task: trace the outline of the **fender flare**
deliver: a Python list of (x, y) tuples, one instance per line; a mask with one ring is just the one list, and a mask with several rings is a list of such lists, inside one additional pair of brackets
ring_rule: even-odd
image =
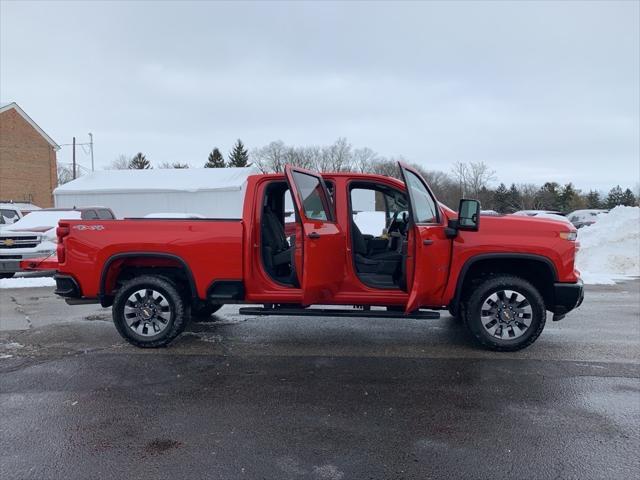
[(100, 277), (99, 294), (100, 303), (104, 306), (107, 295), (105, 291), (106, 282), (106, 278), (112, 263), (117, 260), (127, 258), (143, 257), (151, 258), (149, 257), (164, 258), (176, 261), (184, 268), (188, 280), (192, 298), (195, 299), (198, 297), (195, 281), (191, 270), (185, 260), (178, 256), (173, 254), (160, 252), (126, 252), (113, 255), (107, 259), (103, 266)]
[(545, 264), (550, 271), (554, 282), (558, 282), (558, 277), (557, 270), (553, 262), (548, 257), (536, 254), (514, 253), (488, 253), (475, 255), (465, 261), (456, 282), (455, 294), (450, 305), (450, 310), (452, 310), (455, 314), (460, 303), (460, 299), (462, 294), (462, 287), (467, 274), (470, 268), (476, 263), (480, 261), (491, 260), (503, 260), (507, 259), (536, 261)]

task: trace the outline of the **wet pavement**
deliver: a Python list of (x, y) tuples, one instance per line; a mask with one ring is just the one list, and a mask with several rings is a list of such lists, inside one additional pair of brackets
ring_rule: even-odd
[(633, 281), (614, 286), (588, 287), (584, 305), (561, 322), (549, 323), (535, 345), (517, 353), (494, 353), (478, 349), (461, 325), (445, 314), (440, 320), (240, 317), (235, 307), (222, 308), (215, 322), (195, 323), (167, 349), (139, 350), (121, 341), (110, 320), (110, 310), (92, 305), (69, 307), (46, 288), (0, 290), (0, 475), (3, 479), (148, 478), (293, 479), (558, 478), (595, 479), (634, 478), (640, 470), (640, 281)]

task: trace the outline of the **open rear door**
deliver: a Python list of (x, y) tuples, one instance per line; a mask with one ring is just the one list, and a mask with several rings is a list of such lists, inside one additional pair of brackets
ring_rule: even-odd
[(303, 252), (302, 265), (296, 264), (297, 272), (303, 294), (303, 305), (320, 304), (331, 299), (339, 289), (345, 277), (346, 247), (346, 237), (335, 220), (335, 214), (330, 196), (322, 178), (319, 173), (287, 165), (284, 170), (302, 227)]
[(399, 166), (405, 183), (410, 202), (411, 242), (414, 250), (413, 255), (409, 251), (409, 261), (413, 261), (413, 269), (407, 264), (407, 272), (413, 272), (412, 278), (407, 275), (407, 290), (409, 295), (405, 311), (409, 313), (418, 309), (422, 306), (440, 306), (447, 281), (452, 241), (445, 235), (445, 224), (444, 217), (434, 196), (428, 187), (426, 182), (416, 170), (400, 162)]

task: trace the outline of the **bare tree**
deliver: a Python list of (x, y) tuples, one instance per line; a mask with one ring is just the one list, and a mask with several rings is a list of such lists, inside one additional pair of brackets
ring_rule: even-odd
[(315, 166), (318, 171), (325, 172), (334, 172), (347, 171), (351, 170), (352, 155), (351, 146), (344, 137), (339, 137), (333, 144), (321, 148), (319, 157)]
[(358, 172), (363, 173), (367, 172), (370, 167), (370, 165), (378, 159), (377, 153), (368, 147), (363, 147), (365, 148), (355, 149), (352, 153), (352, 169)]
[(469, 172), (469, 168), (467, 164), (463, 162), (455, 162), (451, 169), (451, 174), (454, 179), (459, 187), (459, 193), (461, 197), (465, 196), (468, 183)]
[(190, 164), (186, 163), (177, 162), (173, 162), (173, 163), (165, 161), (165, 162), (160, 163), (158, 166), (159, 169), (186, 169), (190, 168)]
[(383, 158), (378, 158), (371, 163), (368, 168), (366, 172), (376, 174), (387, 176), (395, 178), (400, 178), (400, 172), (396, 160)]
[(283, 141), (279, 140), (278, 141), (274, 141), (263, 147), (254, 149), (251, 154), (251, 157), (256, 165), (263, 173), (274, 172), (278, 173), (283, 171), (286, 163), (285, 152), (288, 148)]
[(129, 169), (129, 165), (131, 161), (131, 157), (123, 154), (120, 154), (117, 158), (110, 163), (105, 169), (108, 170), (124, 170)]
[(58, 185), (62, 185), (69, 182), (69, 181), (73, 180), (73, 174), (72, 167), (66, 164), (57, 163), (57, 179)]
[(495, 171), (491, 169), (483, 162), (470, 162), (468, 170), (468, 185), (471, 194), (472, 194), (476, 197), (483, 191), (488, 189), (491, 182), (493, 182), (496, 178)]
[(483, 162), (472, 162), (468, 163), (462, 162), (455, 162), (451, 170), (451, 174), (459, 186), (461, 196), (463, 197), (468, 195), (476, 197), (484, 190), (488, 189), (490, 183), (495, 180), (495, 171), (491, 169)]

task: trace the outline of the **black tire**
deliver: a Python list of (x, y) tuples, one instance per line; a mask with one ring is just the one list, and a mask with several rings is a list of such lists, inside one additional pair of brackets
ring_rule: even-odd
[(198, 307), (192, 307), (191, 312), (191, 318), (192, 318), (198, 321), (204, 321), (208, 320), (211, 316), (213, 314), (222, 308), (223, 304), (212, 305), (210, 304), (205, 304)]
[[(112, 314), (115, 326), (122, 337), (130, 343), (140, 348), (154, 348), (166, 346), (184, 330), (188, 319), (184, 300), (172, 283), (161, 277), (149, 275), (143, 275), (127, 281), (118, 291), (114, 299)], [(131, 296), (141, 290), (150, 290), (157, 293), (159, 297), (164, 299), (168, 305), (169, 319), (163, 323), (162, 330), (157, 334), (144, 334), (137, 332), (128, 324), (126, 315), (131, 315), (130, 311), (125, 314), (125, 307), (132, 309), (127, 303)], [(150, 328), (146, 327), (148, 332)]]
[(15, 272), (2, 272), (4, 273), (0, 273), (0, 279), (5, 279), (12, 278), (15, 274)]
[[(488, 349), (496, 351), (516, 351), (527, 347), (536, 341), (543, 330), (546, 320), (546, 311), (543, 297), (533, 285), (524, 279), (514, 276), (501, 275), (489, 277), (475, 287), (463, 310), (466, 323), (470, 331), (478, 342)], [(527, 303), (526, 308), (530, 307), (530, 323), (526, 329), (515, 338), (500, 338), (491, 334), (483, 324), (482, 317), (482, 307), (493, 295), (500, 296), (500, 291), (504, 293), (507, 289), (516, 292), (526, 299)], [(486, 325), (497, 322), (501, 314), (494, 311), (496, 316), (485, 317)], [(509, 332), (516, 334), (514, 328), (503, 327), (508, 336)], [(503, 308), (506, 312), (505, 303), (497, 305), (498, 301), (495, 308)], [(500, 328), (500, 334), (502, 337), (503, 328), (498, 325), (495, 332)], [(505, 313), (513, 318), (513, 312)]]

